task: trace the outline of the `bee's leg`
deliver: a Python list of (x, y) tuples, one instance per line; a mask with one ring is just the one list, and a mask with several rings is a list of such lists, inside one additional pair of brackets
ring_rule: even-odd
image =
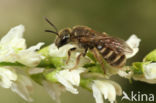
[(76, 63), (74, 67), (70, 69), (70, 71), (76, 69), (80, 61), (80, 57), (84, 54), (82, 53), (81, 53), (77, 56), (76, 61)]
[(88, 49), (87, 47), (84, 52), (85, 53), (80, 53), (77, 57), (76, 59), (76, 63), (74, 67), (69, 70), (73, 70), (76, 69), (80, 61), (80, 57), (83, 56), (83, 58), (86, 54)]
[(104, 72), (104, 74), (106, 74), (105, 65), (104, 67), (103, 57), (96, 48), (93, 48), (92, 50), (93, 54), (96, 59), (101, 65)]
[(82, 56), (85, 57), (87, 53), (88, 49), (89, 48), (85, 48), (85, 50)]
[(68, 51), (68, 57), (66, 61), (66, 63), (67, 65), (70, 59), (71, 53), (71, 52), (77, 49), (74, 47), (72, 49), (71, 47)]

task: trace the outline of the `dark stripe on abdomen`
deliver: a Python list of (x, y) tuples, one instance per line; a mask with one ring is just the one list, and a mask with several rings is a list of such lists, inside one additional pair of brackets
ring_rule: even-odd
[(120, 55), (120, 57), (116, 62), (112, 63), (113, 66), (120, 67), (124, 66), (126, 62), (126, 58), (125, 55)]
[(124, 66), (126, 62), (126, 58), (124, 54), (117, 54), (112, 50), (108, 48), (104, 47), (102, 48), (101, 46), (97, 46), (97, 48), (100, 53), (107, 62), (111, 65), (116, 67), (120, 67)]

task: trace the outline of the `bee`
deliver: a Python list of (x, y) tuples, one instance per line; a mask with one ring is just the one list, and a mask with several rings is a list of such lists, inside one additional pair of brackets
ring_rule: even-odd
[[(105, 71), (105, 67), (104, 64), (103, 59), (108, 62), (111, 66), (118, 68), (120, 68), (124, 66), (126, 62), (126, 58), (125, 54), (128, 53), (132, 53), (132, 49), (128, 46), (124, 40), (110, 36), (109, 36), (105, 33), (101, 33), (97, 32), (90, 28), (86, 26), (75, 26), (72, 28), (66, 28), (62, 30), (58, 31), (54, 24), (52, 24), (47, 18), (45, 19), (55, 30), (56, 31), (49, 30), (45, 30), (46, 32), (50, 32), (56, 34), (57, 36), (56, 40), (55, 41), (55, 45), (59, 48), (69, 43), (78, 45), (78, 47), (83, 49), (83, 52), (78, 55), (75, 66), (72, 68), (76, 68), (80, 60), (81, 55), (82, 56), (85, 56), (88, 50), (90, 50), (93, 54), (96, 59), (101, 65), (104, 71)], [(75, 48), (71, 48), (68, 52), (68, 58), (66, 62), (68, 63), (70, 56), (72, 51), (76, 50), (77, 48), (73, 47)]]

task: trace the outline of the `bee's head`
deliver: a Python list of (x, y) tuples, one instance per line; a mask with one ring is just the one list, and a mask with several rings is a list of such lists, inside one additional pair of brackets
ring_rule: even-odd
[(70, 31), (72, 30), (68, 29), (62, 29), (64, 30), (60, 31), (58, 37), (56, 38), (55, 45), (59, 48), (70, 42), (70, 36), (71, 32)]
[(70, 42), (70, 38), (71, 30), (69, 29), (64, 29), (58, 33), (58, 31), (55, 25), (50, 22), (46, 17), (45, 19), (55, 30), (56, 31), (49, 30), (45, 30), (46, 32), (50, 32), (57, 35), (56, 42), (55, 40), (55, 45), (59, 48)]

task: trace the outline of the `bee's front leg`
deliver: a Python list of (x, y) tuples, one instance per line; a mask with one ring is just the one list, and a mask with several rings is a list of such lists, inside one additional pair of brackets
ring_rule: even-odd
[(83, 58), (86, 54), (88, 50), (88, 48), (86, 48), (84, 52), (79, 54), (76, 59), (76, 63), (74, 67), (69, 70), (73, 70), (76, 69), (80, 61), (80, 57), (83, 56)]
[(71, 52), (76, 50), (76, 47), (72, 47), (74, 48), (70, 48), (68, 51), (68, 57), (66, 61), (66, 63), (67, 65), (70, 59), (71, 53)]

